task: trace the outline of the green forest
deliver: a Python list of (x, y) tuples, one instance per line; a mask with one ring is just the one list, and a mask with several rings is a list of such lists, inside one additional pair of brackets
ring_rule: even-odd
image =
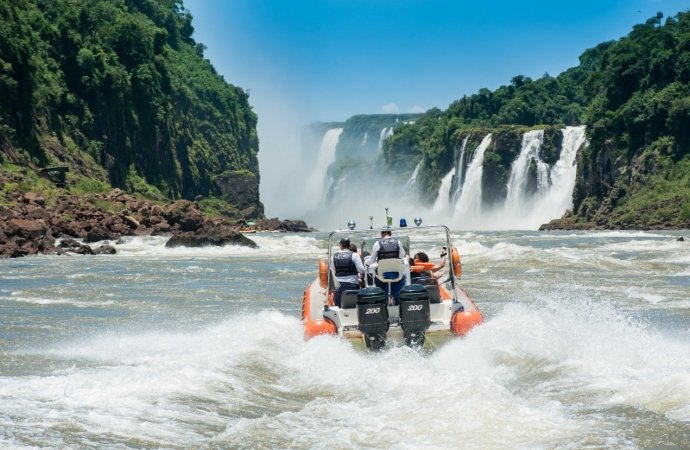
[(581, 64), (554, 77), (547, 74), (536, 80), (521, 75), (513, 77), (508, 84), (493, 90), (485, 89), (455, 101), (445, 110), (431, 109), (413, 124), (399, 126), (392, 137), (384, 142), (382, 164), (386, 170), (408, 176), (420, 160), (424, 160), (419, 179), (425, 190), (422, 194), (427, 199), (433, 197), (444, 174), (450, 170), (455, 150), (463, 136), (473, 131), (485, 133), (571, 125), (586, 125), (589, 144), (578, 160), (578, 172), (573, 213), (568, 226), (643, 227), (678, 226), (690, 219), (690, 11), (665, 19), (661, 13), (638, 25), (626, 36), (617, 41), (606, 42), (585, 51), (579, 58)]
[[(254, 174), (258, 185), (258, 137), (256, 131), (257, 118), (249, 103), (249, 92), (227, 83), (204, 57), (204, 45), (193, 40), (192, 17), (180, 0), (0, 0), (0, 139), (32, 170), (50, 166), (69, 166), (68, 181), (73, 185), (87, 179), (150, 197), (188, 198), (221, 194), (214, 177), (249, 171)], [(0, 163), (9, 156), (0, 151)]]

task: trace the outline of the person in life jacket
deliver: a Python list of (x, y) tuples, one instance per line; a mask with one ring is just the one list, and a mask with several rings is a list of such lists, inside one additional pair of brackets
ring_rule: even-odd
[[(392, 237), (391, 230), (382, 230), (380, 239), (375, 242), (372, 248), (371, 254), (364, 263), (368, 266), (383, 259), (388, 259), (395, 258), (404, 259), (406, 255), (404, 248), (397, 238)], [(391, 284), (391, 292), (397, 304), (398, 295), (405, 282), (405, 276), (403, 279), (397, 282)], [(387, 289), (384, 283), (375, 278), (374, 282), (379, 287), (386, 291)]]
[(365, 270), (364, 266), (360, 257), (357, 253), (350, 250), (350, 242), (348, 238), (342, 238), (340, 241), (340, 250), (333, 255), (331, 265), (330, 265), (332, 276), (335, 276), (340, 285), (339, 289), (335, 292), (334, 305), (340, 307), (342, 294), (345, 290), (360, 290), (359, 274), (364, 274)]
[(366, 261), (366, 266), (383, 259), (397, 258), (404, 259), (406, 254), (403, 247), (400, 243), (397, 238), (393, 237), (390, 230), (381, 230), (381, 239), (379, 239), (374, 244), (372, 248), (371, 254)]
[[(441, 254), (441, 263), (432, 267), (427, 273), (423, 272), (411, 278), (415, 278), (419, 276), (425, 276), (436, 279), (440, 279), (444, 274), (442, 270), (445, 266), (445, 260), (447, 253), (444, 246), (444, 253)], [(419, 252), (414, 255), (413, 262), (416, 266), (417, 263), (426, 263), (431, 262), (427, 254), (423, 252)]]

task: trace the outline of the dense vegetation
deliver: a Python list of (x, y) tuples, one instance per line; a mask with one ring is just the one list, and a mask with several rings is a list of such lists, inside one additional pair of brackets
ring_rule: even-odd
[(385, 128), (395, 127), (406, 122), (415, 121), (421, 114), (377, 114), (375, 115), (356, 115), (348, 119), (342, 124), (343, 132), (340, 136), (338, 144), (336, 148), (336, 155), (337, 159), (362, 157), (374, 158), (378, 155), (379, 148), (378, 148), (382, 130)]
[(0, 139), (8, 142), (31, 169), (54, 165), (69, 165), (72, 185), (86, 176), (144, 195), (174, 198), (221, 194), (213, 176), (247, 170), (258, 176), (258, 138), (255, 130), (257, 119), (248, 102), (248, 92), (227, 83), (203, 57), (204, 46), (193, 39), (192, 17), (179, 0), (0, 0)]
[(578, 177), (574, 201), (574, 216), (569, 219), (574, 224), (617, 227), (680, 226), (690, 217), (690, 188), (690, 11), (662, 21), (662, 13), (635, 27), (631, 33), (618, 41), (606, 42), (584, 52), (580, 58), (580, 65), (552, 78), (547, 74), (537, 80), (522, 76), (515, 76), (509, 84), (492, 91), (484, 88), (476, 94), (454, 102), (444, 111), (433, 108), (413, 124), (398, 127), (394, 136), (383, 144), (383, 168), (407, 176), (421, 159), (425, 159), (419, 180), (426, 189), (426, 197), (432, 196), (441, 177), (450, 170), (456, 149), (461, 139), (473, 130), (494, 131), (580, 124), (586, 124), (589, 144), (578, 160)]

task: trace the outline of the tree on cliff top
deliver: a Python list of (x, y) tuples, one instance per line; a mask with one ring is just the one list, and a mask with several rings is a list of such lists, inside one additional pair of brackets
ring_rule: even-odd
[(90, 164), (107, 169), (108, 179), (115, 186), (130, 187), (142, 178), (168, 196), (174, 198), (218, 193), (211, 177), (229, 170), (249, 170), (258, 175), (256, 117), (248, 102), (248, 93), (227, 83), (203, 57), (204, 46), (193, 41), (192, 17), (179, 0), (0, 0), (0, 134), (42, 166), (61, 162), (73, 165), (76, 171)]

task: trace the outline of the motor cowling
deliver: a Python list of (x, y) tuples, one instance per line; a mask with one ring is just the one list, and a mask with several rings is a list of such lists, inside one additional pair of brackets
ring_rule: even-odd
[(430, 314), (430, 302), (429, 295), (425, 287), (419, 284), (410, 284), (402, 288), (399, 297), (400, 319), (401, 327), (404, 332), (404, 336), (406, 344), (411, 347), (422, 346), (425, 340), (425, 334), (431, 325)]
[(387, 295), (383, 290), (377, 287), (369, 287), (360, 290), (358, 294), (356, 304), (359, 324), (358, 328), (364, 336), (365, 343), (367, 348), (373, 351), (379, 351), (385, 346), (386, 340), (385, 335), (389, 328), (389, 319), (387, 305)]

